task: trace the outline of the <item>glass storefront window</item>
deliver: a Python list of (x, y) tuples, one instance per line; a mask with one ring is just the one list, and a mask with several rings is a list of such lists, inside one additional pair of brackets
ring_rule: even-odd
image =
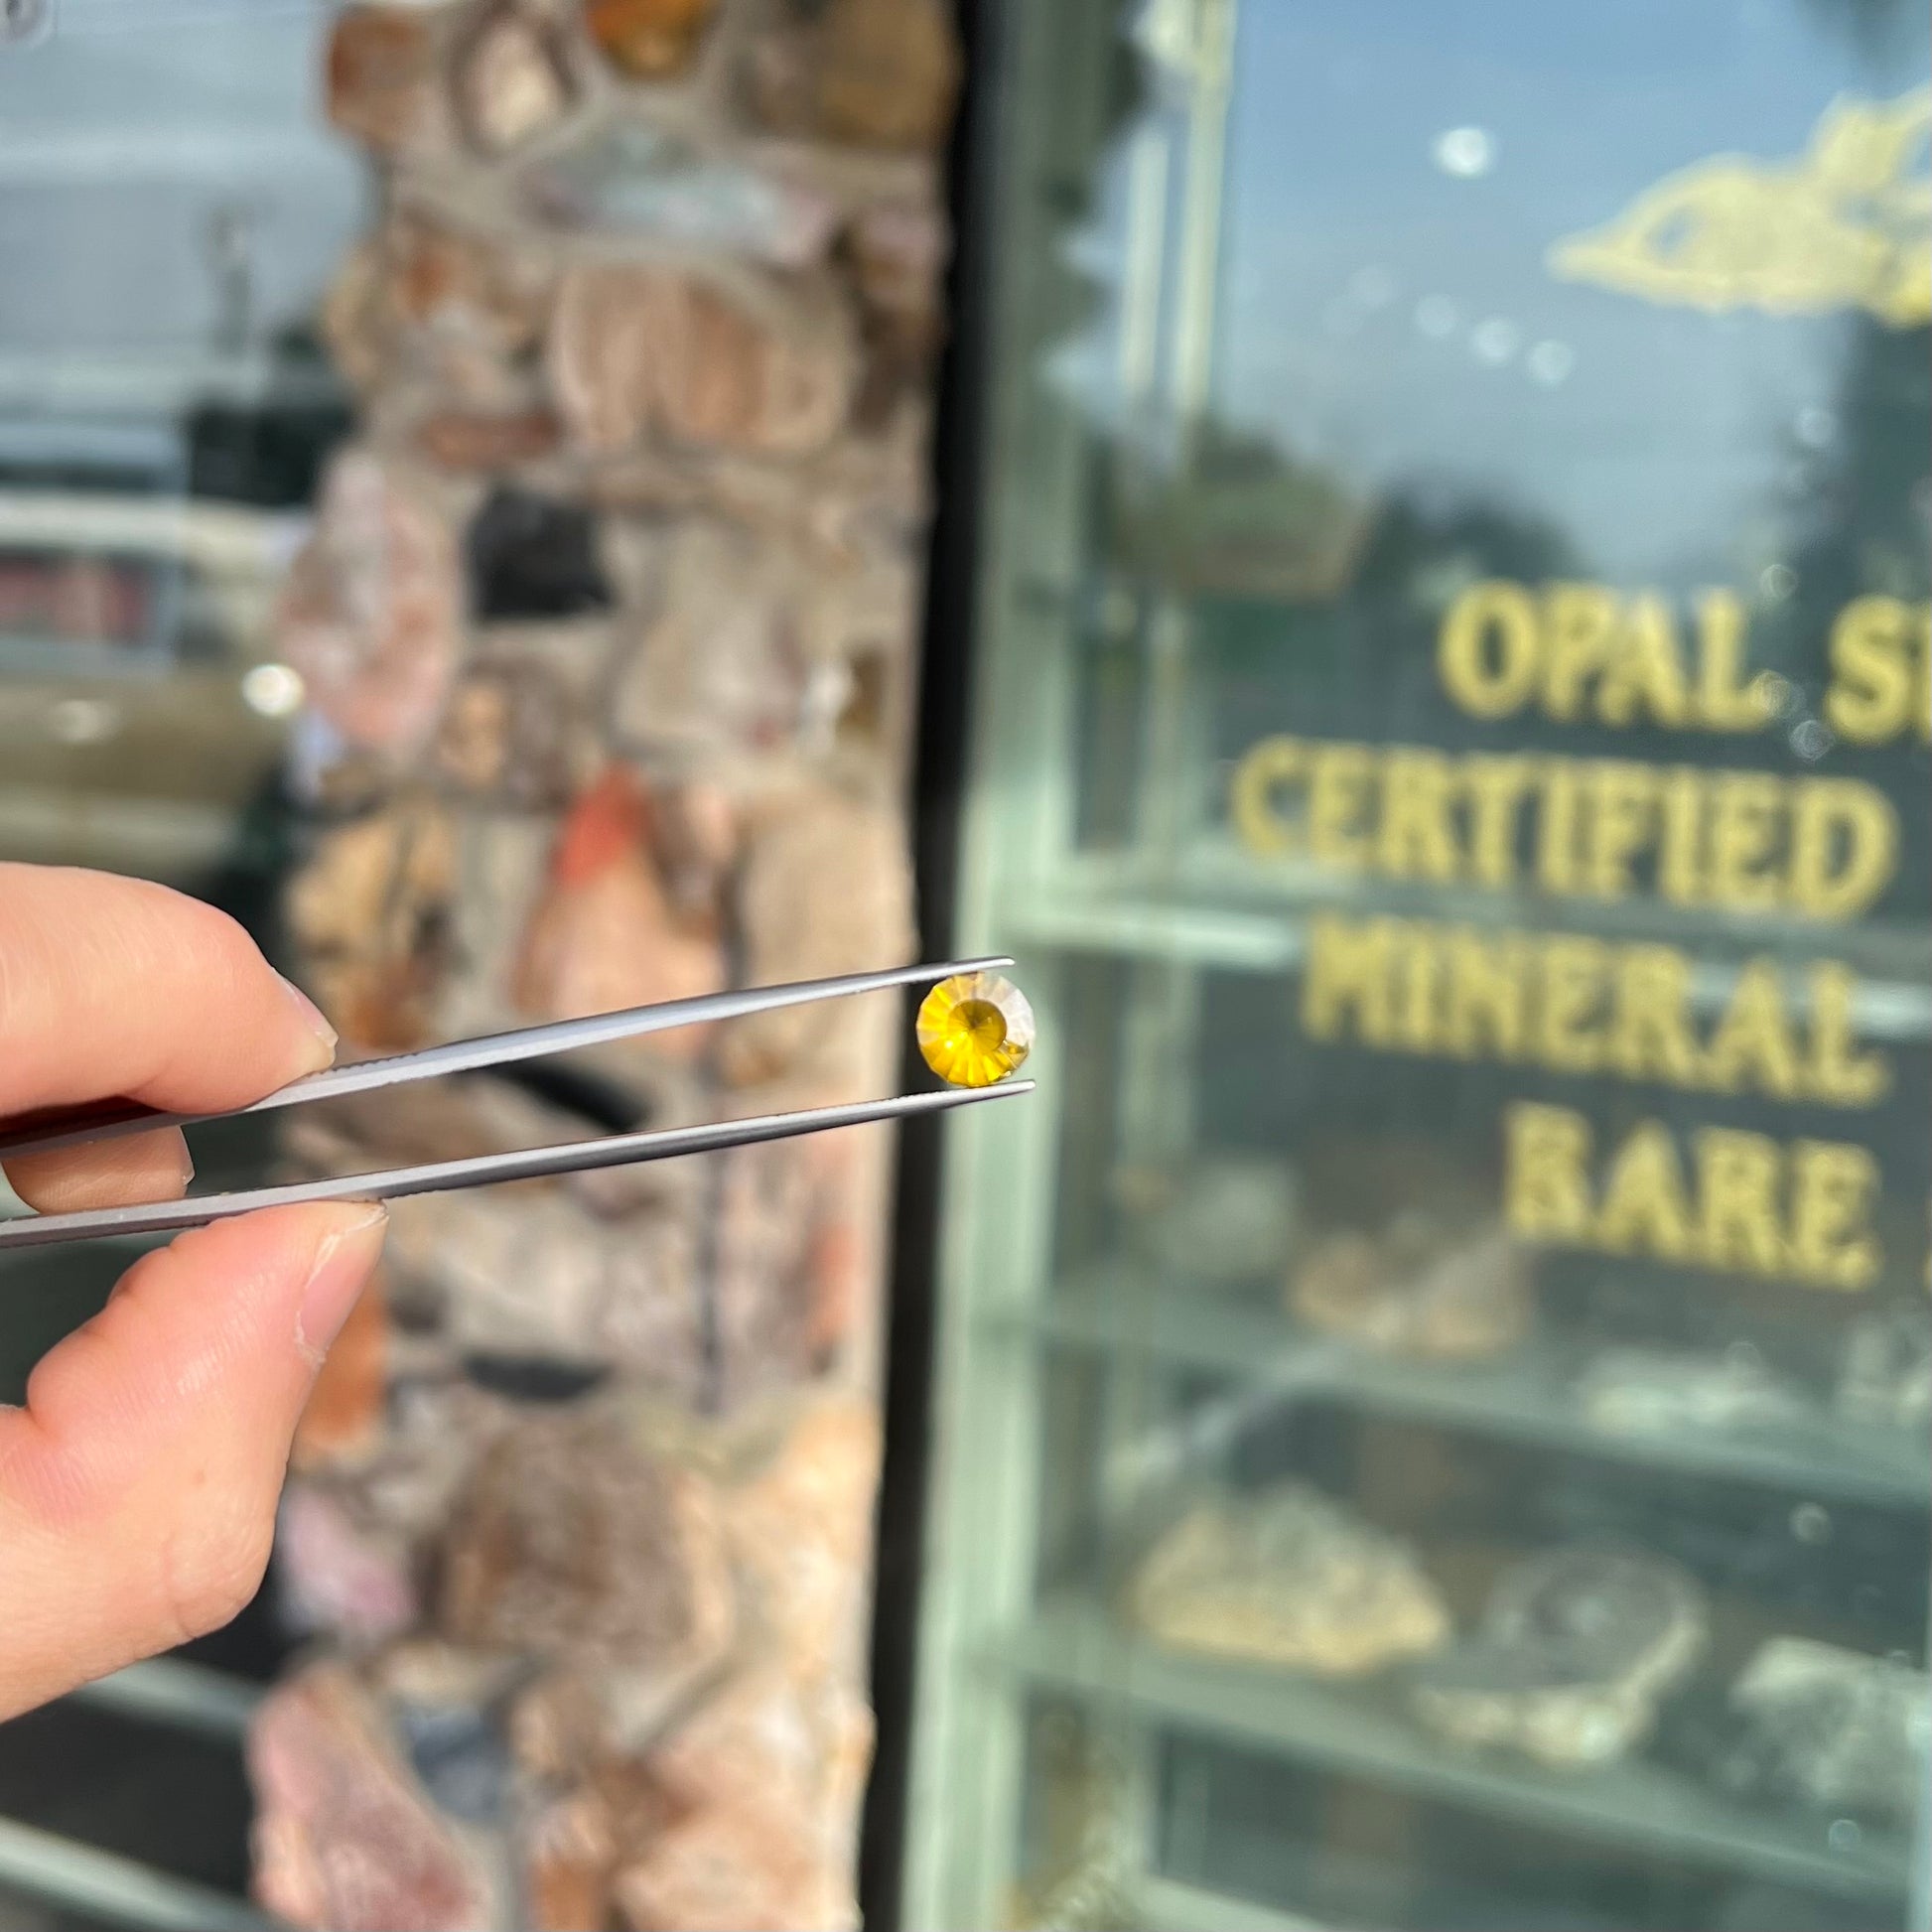
[(1927, 901), (1928, 125), (1924, 24), (1902, 8), (1776, 0), (1634, 8), (1093, 0), (1005, 13), (990, 295), (993, 382), (960, 943), (1017, 953), (1039, 1016), (1040, 1100), (1026, 1125), (963, 1123), (951, 1152), (906, 1923), (924, 1925), (1892, 1927), (1923, 1923), (1928, 1534), (1927, 1045), (1932, 1036), (1932, 910)]

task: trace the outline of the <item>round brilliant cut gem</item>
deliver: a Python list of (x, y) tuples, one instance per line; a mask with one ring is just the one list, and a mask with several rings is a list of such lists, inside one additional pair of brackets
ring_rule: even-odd
[(1019, 989), (1000, 975), (983, 972), (953, 976), (934, 987), (921, 1004), (916, 1018), (916, 1037), (927, 1065), (949, 1084), (971, 1087), (990, 1086), (1011, 1075), (1026, 1059), (1034, 1043), (1035, 1029), (1032, 1007)]

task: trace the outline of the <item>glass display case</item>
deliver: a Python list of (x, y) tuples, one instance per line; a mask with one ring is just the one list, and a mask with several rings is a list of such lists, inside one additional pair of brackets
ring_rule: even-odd
[(1928, 1309), (1927, 429), (1927, 43), (1910, 9), (1811, 0), (1447, 8), (1374, 0), (1083, 0), (1004, 10), (993, 119), (984, 533), (956, 940), (1015, 953), (1039, 1018), (1035, 1103), (957, 1128), (948, 1150), (903, 1923), (920, 1926), (1895, 1927), (1924, 1924), (1932, 1310)]

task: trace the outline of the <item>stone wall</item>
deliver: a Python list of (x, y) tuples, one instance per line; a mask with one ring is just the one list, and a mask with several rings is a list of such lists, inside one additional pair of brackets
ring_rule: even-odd
[[(909, 956), (911, 911), (902, 799), (920, 591), (930, 386), (945, 244), (936, 171), (957, 64), (944, 0), (447, 0), (345, 10), (324, 76), (329, 117), (371, 158), (378, 213), (326, 301), (327, 347), (360, 403), (357, 439), (335, 457), (281, 606), (281, 650), (307, 681), (314, 840), (288, 905), (303, 977), (358, 1055), (716, 988), (879, 967)], [(315, 1640), (254, 1726), (258, 1895), (295, 1923), (334, 1927), (836, 1927), (854, 1923), (853, 1849), (871, 1742), (865, 1679), (888, 1142), (865, 1129), (684, 1163), (397, 1203), (382, 1281), (338, 1344), (300, 1436), (273, 1571), (283, 1614)], [(285, 1138), (293, 1170), (337, 1172), (890, 1091), (901, 1044), (896, 1001), (787, 1012), (596, 1051), (536, 1085), (477, 1079), (312, 1110)]]

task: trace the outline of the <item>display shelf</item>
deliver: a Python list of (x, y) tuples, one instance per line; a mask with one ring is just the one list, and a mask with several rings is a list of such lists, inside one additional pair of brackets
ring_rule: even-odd
[(1052, 1600), (1030, 1623), (984, 1646), (986, 1665), (1037, 1688), (1371, 1780), (1418, 1796), (1613, 1845), (1848, 1897), (1897, 1899), (1910, 1885), (1910, 1851), (1893, 1838), (1867, 1832), (1851, 1848), (1836, 1851), (1827, 1843), (1828, 1818), (1762, 1818), (1705, 1789), (1679, 1772), (1638, 1760), (1574, 1774), (1459, 1752), (1412, 1725), (1399, 1709), (1374, 1694), (1211, 1660), (1177, 1656), (1123, 1636), (1100, 1607), (1084, 1597)]
[[(1159, 863), (1119, 852), (1066, 855), (1029, 889), (1015, 894), (1002, 917), (1004, 939), (1020, 946), (1122, 954), (1236, 971), (1280, 972), (1301, 964), (1309, 915), (1321, 909), (1356, 918), (1382, 913), (1492, 928), (1580, 930), (1610, 941), (1665, 940), (1691, 948), (1710, 945), (1733, 962), (1743, 951), (1772, 953), (1796, 962), (1824, 956), (1843, 960), (1860, 975), (1854, 1013), (1863, 1038), (1903, 1043), (1932, 1039), (1932, 935), (1922, 923), (1828, 926), (1773, 914), (1720, 917), (1646, 902), (1461, 893), (1342, 875), (1310, 866), (1257, 866), (1228, 841), (1211, 838), (1190, 848), (1183, 859)], [(1693, 965), (1692, 998), (1700, 1010), (1715, 1011), (1728, 997), (1736, 968), (1707, 960)]]
[(1258, 1385), (1269, 1406), (1313, 1398), (1352, 1401), (1381, 1415), (1441, 1423), (1457, 1429), (1651, 1466), (1739, 1478), (1847, 1500), (1921, 1510), (1932, 1496), (1932, 1462), (1915, 1433), (1900, 1430), (1895, 1442), (1876, 1432), (1849, 1429), (1822, 1413), (1776, 1436), (1680, 1429), (1654, 1435), (1605, 1429), (1591, 1422), (1574, 1399), (1574, 1382), (1584, 1360), (1548, 1340), (1532, 1339), (1497, 1361), (1463, 1365), (1415, 1361), (1376, 1354), (1334, 1339), (1308, 1335), (1284, 1315), (1240, 1304), (1218, 1291), (1187, 1292), (1163, 1286), (1125, 1265), (1089, 1271), (1034, 1306), (989, 1308), (986, 1321), (1079, 1346), (1226, 1371)]

